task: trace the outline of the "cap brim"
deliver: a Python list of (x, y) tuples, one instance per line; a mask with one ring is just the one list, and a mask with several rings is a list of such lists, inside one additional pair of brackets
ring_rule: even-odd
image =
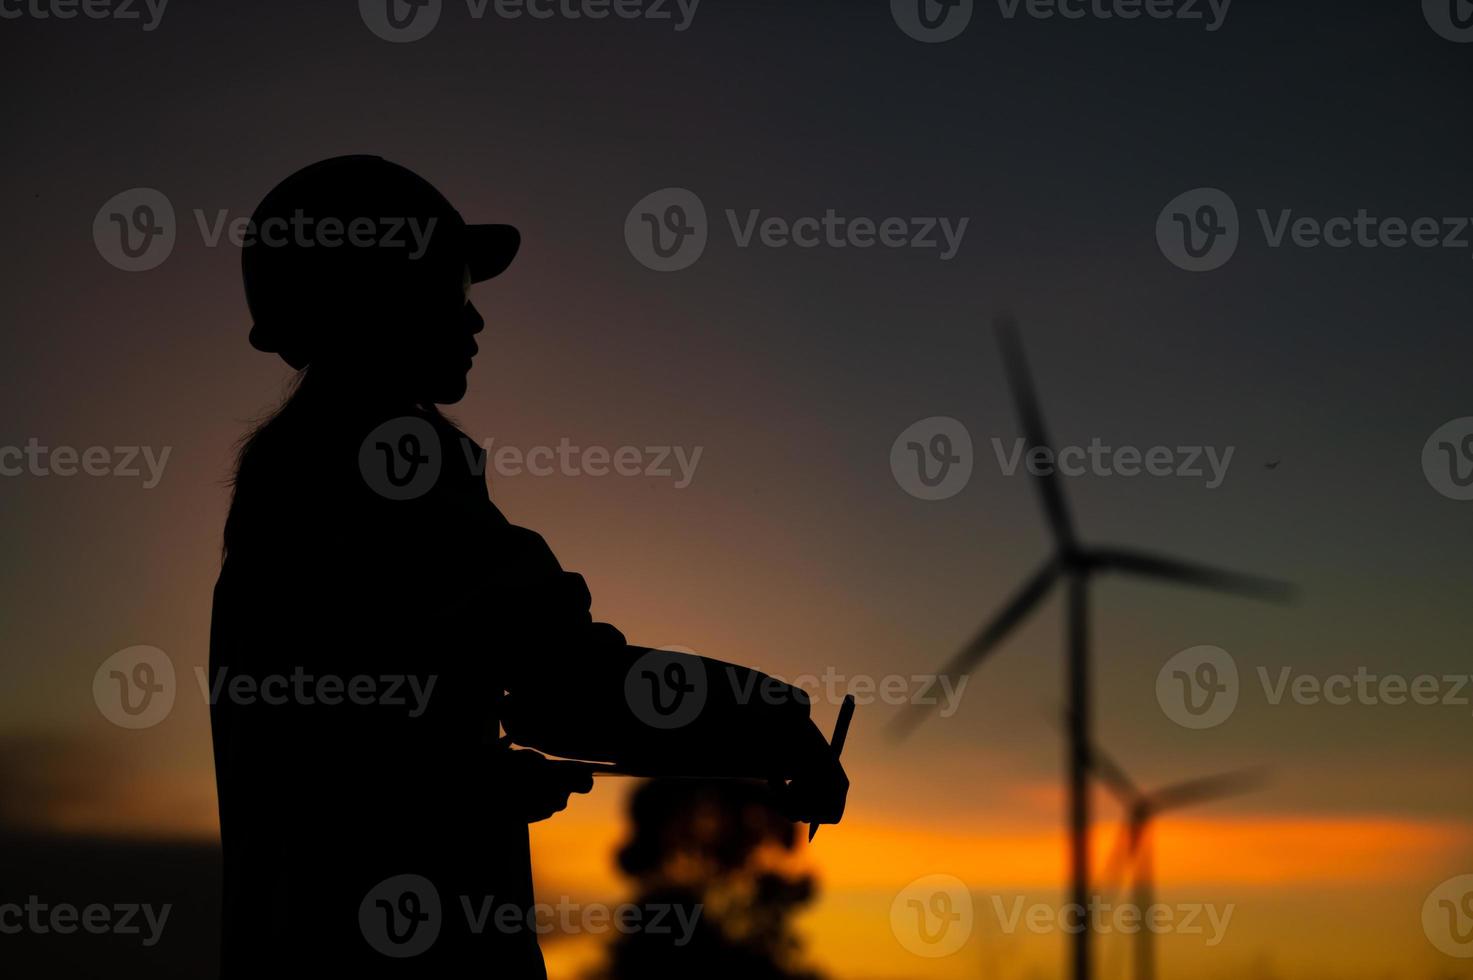
[(518, 229), (510, 225), (496, 224), (481, 224), (466, 226), (466, 259), (472, 282), (482, 282), (498, 276), (508, 268), (518, 252), (521, 239)]

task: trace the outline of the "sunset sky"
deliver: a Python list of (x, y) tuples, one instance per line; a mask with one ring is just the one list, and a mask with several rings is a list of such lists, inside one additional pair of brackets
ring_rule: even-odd
[[(199, 691), (235, 439), (279, 399), (290, 370), (248, 346), (237, 249), (204, 242), (194, 214), (246, 216), (275, 181), (310, 161), (346, 152), (375, 152), (425, 174), (471, 220), (518, 224), (524, 247), (512, 270), (472, 294), (488, 321), (467, 399), (450, 412), (475, 439), (516, 446), (700, 447), (694, 478), (491, 474), (492, 498), (589, 580), (596, 614), (642, 645), (677, 645), (779, 674), (878, 678), (934, 672), (1047, 554), (1049, 544), (1030, 482), (1001, 472), (991, 441), (1019, 435), (989, 322), (1000, 308), (1016, 312), (1056, 443), (1234, 447), (1225, 480), (1085, 475), (1065, 482), (1082, 535), (1282, 577), (1302, 589), (1294, 605), (1265, 604), (1111, 577), (1093, 592), (1099, 738), (1143, 787), (1260, 764), (1270, 778), (1250, 795), (1162, 817), (1155, 843), (1159, 900), (1235, 908), (1221, 944), (1164, 936), (1161, 976), (1422, 980), (1473, 976), (1473, 961), (1443, 955), (1423, 933), (1422, 902), (1439, 883), (1473, 871), (1472, 684), (1460, 704), (1272, 704), (1258, 675), (1473, 673), (1473, 611), (1466, 599), (1473, 504), (1439, 495), (1422, 472), (1423, 442), (1448, 420), (1473, 415), (1470, 245), (1432, 249), (1269, 247), (1256, 215), (1470, 216), (1467, 90), (1473, 47), (1438, 38), (1415, 3), (1237, 0), (1219, 31), (1180, 22), (1010, 19), (980, 2), (965, 34), (940, 45), (912, 41), (880, 0), (703, 0), (688, 30), (645, 20), (476, 20), (454, 0), (428, 38), (393, 45), (368, 30), (352, 3), (173, 3), (154, 30), (114, 21), (5, 20), (4, 190), (0, 445), (171, 447), (157, 487), (127, 477), (0, 476), (0, 821), (59, 833), (198, 840), (217, 833), (207, 706)], [(1045, 604), (967, 684), (957, 710), (897, 745), (883, 733), (894, 706), (861, 705), (844, 756), (853, 785), (845, 820), (802, 851), (823, 892), (803, 923), (812, 962), (838, 980), (1063, 976), (1063, 936), (1003, 932), (994, 901), (1058, 904), (1064, 879), (1061, 603)], [(611, 780), (533, 832), (539, 893), (616, 901), (628, 886), (613, 867), (629, 784)], [(725, 211), (782, 215), (970, 218), (958, 255), (943, 262), (936, 250), (738, 247)], [(107, 656), (138, 643), (165, 650), (181, 677), (177, 704), (164, 723), (138, 732), (112, 726), (92, 702), (92, 675)], [(1192, 187), (1220, 187), (1237, 201), (1243, 240), (1226, 267), (1194, 275), (1168, 263), (1154, 237), (1161, 207)], [(690, 269), (654, 273), (625, 248), (624, 219), (636, 200), (667, 186), (696, 192), (711, 218), (710, 245)], [(1170, 656), (1201, 644), (1230, 652), (1243, 678), (1239, 707), (1226, 723), (1200, 732), (1176, 725), (1157, 704), (1156, 675)], [(179, 217), (175, 250), (156, 270), (124, 273), (98, 255), (91, 228), (104, 201), (134, 186), (163, 191)], [(911, 424), (934, 415), (959, 419), (976, 447), (971, 483), (946, 501), (911, 497), (890, 472), (891, 443)], [(966, 945), (944, 959), (913, 956), (891, 931), (891, 902), (914, 880), (943, 873), (967, 884), (978, 924)], [(563, 980), (599, 955), (586, 936), (546, 943), (550, 971)], [(1117, 939), (1100, 944), (1102, 974), (1126, 977), (1130, 950)], [(1107, 853), (1120, 815), (1102, 792), (1096, 838)], [(813, 714), (827, 732), (839, 705), (824, 699)]]

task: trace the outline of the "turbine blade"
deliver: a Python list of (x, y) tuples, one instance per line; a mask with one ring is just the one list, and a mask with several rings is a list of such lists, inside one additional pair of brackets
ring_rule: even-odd
[[(1011, 316), (1000, 316), (995, 322), (995, 330), (1027, 450), (1042, 447), (1052, 450), (1015, 321)], [(1055, 469), (1047, 474), (1036, 477), (1036, 485), (1050, 529), (1060, 550), (1069, 550), (1075, 541), (1074, 530), (1059, 473)]]
[[(1145, 797), (1120, 767), (1096, 742), (1091, 741), (1089, 748), (1090, 756), (1090, 768), (1093, 775), (1100, 780), (1123, 807), (1128, 811), (1143, 801)], [(1061, 710), (1048, 716), (1051, 724), (1062, 737), (1068, 738), (1068, 719), (1066, 711)]]
[(1236, 771), (1205, 778), (1180, 782), (1160, 789), (1150, 795), (1149, 803), (1153, 814), (1214, 801), (1245, 793), (1259, 787), (1266, 781), (1268, 769), (1261, 767)]
[(1292, 585), (1276, 580), (1219, 569), (1204, 565), (1126, 549), (1093, 549), (1087, 558), (1091, 566), (1098, 569), (1161, 579), (1179, 584), (1274, 601), (1287, 601), (1293, 598), (1295, 591)]
[[(1004, 606), (947, 664), (939, 673), (950, 676), (969, 673), (1044, 599), (1058, 575), (1057, 564), (1051, 559), (1017, 590)], [(923, 719), (932, 705), (913, 703), (904, 708), (889, 725), (893, 737), (902, 738), (908, 735)]]

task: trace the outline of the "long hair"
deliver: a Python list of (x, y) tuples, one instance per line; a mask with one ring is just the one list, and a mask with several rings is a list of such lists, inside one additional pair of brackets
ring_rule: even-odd
[(295, 373), (287, 384), (282, 399), (274, 409), (254, 420), (236, 443), (233, 469), (227, 484), (231, 489), (231, 499), (223, 532), (222, 547), (222, 561), (241, 539), (246, 519), (245, 513), (261, 476), (261, 459), (268, 454), (264, 448), (274, 443), (281, 430), (290, 425), (291, 417), (300, 414), (306, 400), (302, 395), (308, 370), (304, 368)]
[[(297, 372), (287, 384), (282, 401), (273, 410), (253, 421), (237, 443), (233, 472), (227, 483), (231, 489), (231, 501), (224, 528), (222, 544), (222, 561), (241, 542), (247, 539), (253, 520), (258, 519), (262, 488), (280, 477), (280, 467), (294, 465), (322, 448), (316, 441), (330, 435), (331, 425), (352, 416), (355, 406), (309, 365)], [(432, 423), (463, 435), (457, 424), (431, 403), (414, 403), (413, 409), (429, 418)], [(305, 454), (293, 460), (293, 453)]]

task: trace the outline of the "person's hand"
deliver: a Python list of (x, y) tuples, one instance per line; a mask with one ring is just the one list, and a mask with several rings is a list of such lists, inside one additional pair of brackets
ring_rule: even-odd
[(802, 763), (793, 778), (785, 783), (778, 781), (772, 785), (780, 807), (790, 820), (812, 824), (838, 823), (842, 817), (846, 804), (849, 781), (840, 761), (814, 728), (817, 739), (816, 745), (810, 740), (809, 750), (803, 753)]
[(548, 759), (535, 751), (505, 748), (500, 757), (500, 782), (512, 810), (529, 823), (541, 821), (565, 809), (572, 793), (589, 793), (593, 785), (593, 778), (588, 766), (579, 763)]

